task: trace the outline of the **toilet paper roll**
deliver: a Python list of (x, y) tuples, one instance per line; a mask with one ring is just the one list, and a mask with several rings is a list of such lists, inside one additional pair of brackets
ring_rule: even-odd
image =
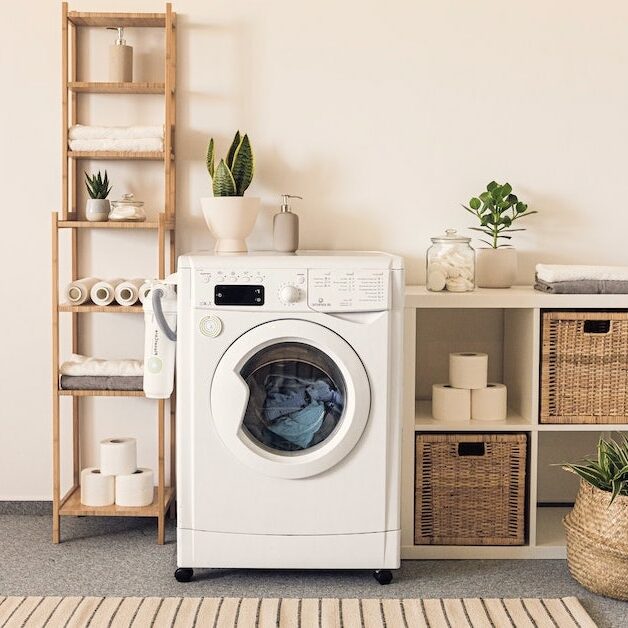
[(432, 388), (432, 415), (434, 419), (442, 421), (469, 421), (471, 414), (471, 394), (469, 389), (454, 388), (448, 384), (434, 384)]
[(124, 281), (118, 284), (115, 288), (114, 296), (117, 303), (123, 306), (130, 306), (136, 303), (139, 297), (139, 288), (144, 284), (144, 279), (139, 278)]
[(453, 388), (474, 389), (485, 388), (487, 384), (488, 362), (488, 356), (486, 353), (464, 352), (459, 353), (450, 353), (449, 360), (449, 383)]
[(111, 438), (100, 441), (100, 469), (103, 474), (108, 475), (126, 475), (134, 473), (137, 469), (136, 442), (135, 438)]
[(110, 304), (114, 301), (115, 295), (115, 290), (118, 284), (122, 283), (124, 280), (120, 278), (115, 278), (117, 279), (103, 280), (99, 281), (92, 286), (90, 294), (92, 300), (96, 305), (105, 306)]
[(130, 474), (116, 476), (115, 481), (115, 503), (120, 506), (133, 507), (140, 507), (152, 504), (154, 493), (154, 486), (153, 473), (151, 469), (141, 468)]
[(498, 383), (488, 383), (486, 388), (475, 389), (471, 391), (471, 417), (474, 420), (491, 421), (498, 421), (505, 420), (507, 416), (507, 388), (504, 384)]
[(80, 305), (86, 303), (90, 298), (90, 292), (92, 288), (100, 279), (93, 277), (86, 277), (88, 278), (79, 279), (68, 284), (65, 290), (65, 297), (67, 301), (73, 305)]
[(99, 468), (92, 467), (81, 470), (80, 495), (80, 500), (83, 505), (95, 507), (106, 506), (114, 504), (114, 489), (115, 481), (113, 476), (103, 474)]
[(151, 290), (153, 280), (147, 279), (143, 283), (138, 290), (138, 297), (141, 303), (143, 304), (149, 291)]

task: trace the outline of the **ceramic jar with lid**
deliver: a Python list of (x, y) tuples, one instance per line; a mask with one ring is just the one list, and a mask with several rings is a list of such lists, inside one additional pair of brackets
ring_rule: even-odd
[(109, 215), (109, 220), (114, 221), (135, 221), (140, 222), (146, 220), (146, 215), (143, 208), (144, 202), (135, 200), (133, 193), (125, 193), (121, 199), (115, 201), (111, 201), (111, 211)]
[(465, 292), (474, 290), (475, 284), (475, 253), (470, 244), (471, 238), (460, 235), (453, 229), (447, 229), (444, 235), (431, 238), (432, 246), (428, 249), (426, 257), (426, 286), (428, 290), (436, 292), (445, 290), (452, 292)]

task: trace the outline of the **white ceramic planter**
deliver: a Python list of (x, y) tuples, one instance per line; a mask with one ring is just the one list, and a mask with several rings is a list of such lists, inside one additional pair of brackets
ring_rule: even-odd
[(498, 249), (488, 248), (476, 249), (476, 285), (481, 288), (509, 288), (516, 282), (517, 276), (517, 256), (516, 249), (509, 247), (503, 247)]
[(239, 253), (247, 251), (246, 239), (251, 233), (256, 221), (260, 205), (260, 199), (255, 197), (235, 197), (207, 197), (201, 198), (202, 211), (208, 227), (216, 239), (215, 252), (220, 253)]
[(86, 203), (86, 220), (91, 221), (107, 221), (110, 210), (110, 201), (107, 199), (93, 199), (89, 198)]

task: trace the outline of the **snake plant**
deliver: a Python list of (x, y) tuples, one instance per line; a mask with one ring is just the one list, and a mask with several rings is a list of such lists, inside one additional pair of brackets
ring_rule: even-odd
[(103, 178), (99, 170), (97, 174), (88, 175), (85, 171), (85, 176), (86, 180), (85, 184), (90, 198), (95, 199), (106, 199), (111, 190), (106, 169)]
[(611, 493), (611, 504), (618, 495), (628, 496), (628, 439), (622, 433), (620, 442), (600, 438), (597, 448), (597, 456), (593, 458), (587, 458), (578, 463), (571, 463), (560, 465), (566, 470), (574, 473), (593, 487)]
[(512, 187), (509, 183), (501, 184), (493, 181), (487, 185), (486, 190), (477, 197), (471, 198), (468, 206), (463, 205), (464, 209), (475, 216), (480, 222), (480, 227), (471, 227), (472, 230), (478, 231), (489, 237), (491, 241), (480, 240), (494, 249), (504, 245), (499, 244), (500, 239), (511, 240), (511, 235), (504, 235), (507, 233), (526, 230), (522, 228), (512, 228), (512, 224), (519, 219), (538, 212), (528, 210), (528, 205), (520, 201), (516, 195), (512, 193)]
[(238, 130), (235, 135), (225, 158), (221, 159), (217, 166), (215, 166), (215, 159), (214, 138), (210, 139), (207, 151), (206, 160), (207, 169), (212, 180), (213, 195), (221, 197), (228, 196), (242, 196), (251, 183), (254, 174), (255, 160), (250, 141), (247, 134), (241, 135)]

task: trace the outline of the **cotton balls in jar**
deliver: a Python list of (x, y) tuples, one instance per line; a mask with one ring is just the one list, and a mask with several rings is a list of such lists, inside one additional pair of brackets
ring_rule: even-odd
[(474, 290), (475, 254), (470, 244), (470, 238), (460, 235), (453, 229), (447, 229), (445, 235), (431, 238), (433, 245), (428, 249), (426, 269), (426, 286), (429, 291), (465, 292)]

